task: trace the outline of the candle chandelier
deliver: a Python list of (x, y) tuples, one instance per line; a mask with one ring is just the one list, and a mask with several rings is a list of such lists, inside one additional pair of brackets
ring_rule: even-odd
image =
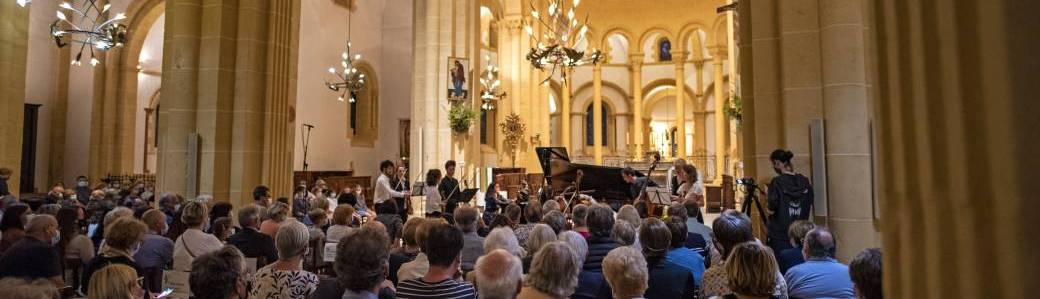
[(32, 1), (30, 0), (16, 0), (16, 2), (19, 6), (24, 7), (30, 2)]
[(480, 78), (480, 82), (482, 89), (480, 96), (482, 103), (480, 107), (483, 111), (488, 111), (496, 109), (495, 105), (497, 101), (506, 96), (506, 92), (499, 89), (501, 83), (497, 76), (498, 72), (498, 68), (490, 63), (490, 56), (485, 56), (485, 60), (488, 61), (487, 72), (486, 76)]
[[(602, 57), (601, 51), (594, 49), (589, 53), (575, 48), (580, 44), (585, 41), (588, 30), (588, 15), (581, 21), (575, 18), (575, 9), (579, 6), (580, 0), (565, 1), (561, 0), (547, 0), (547, 14), (542, 14), (532, 3), (530, 16), (532, 21), (524, 25), (524, 30), (535, 42), (535, 46), (531, 48), (526, 58), (536, 68), (541, 70), (549, 69), (549, 75), (542, 83), (547, 83), (558, 70), (563, 80), (567, 80), (567, 70), (574, 67), (599, 61)], [(539, 24), (545, 29), (541, 35), (536, 35), (532, 24)], [(566, 7), (568, 1), (570, 6)]]
[(346, 50), (342, 54), (341, 71), (337, 71), (336, 67), (329, 67), (328, 72), (336, 76), (337, 82), (325, 82), (326, 87), (333, 91), (341, 92), (338, 101), (343, 102), (347, 98), (350, 104), (356, 102), (355, 94), (365, 87), (365, 74), (361, 73), (354, 65), (361, 60), (361, 54), (351, 54), (351, 40), (350, 18), (351, 10), (348, 6), (348, 39), (346, 43)]
[[(127, 27), (120, 22), (126, 18), (124, 13), (119, 13), (112, 17), (108, 17), (111, 4), (106, 4), (99, 7), (95, 0), (84, 0), (78, 9), (68, 2), (62, 3), (56, 13), (57, 19), (51, 26), (51, 34), (59, 48), (74, 44), (79, 44), (79, 51), (71, 62), (73, 65), (80, 66), (84, 51), (89, 51), (90, 57), (90, 63), (93, 67), (99, 63), (97, 52), (102, 52), (115, 47), (122, 47), (126, 41)], [(69, 20), (75, 17), (78, 21)], [(66, 11), (72, 15), (67, 15)]]

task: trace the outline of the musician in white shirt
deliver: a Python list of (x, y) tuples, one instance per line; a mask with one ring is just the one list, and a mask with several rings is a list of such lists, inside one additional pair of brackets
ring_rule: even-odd
[(396, 169), (394, 163), (388, 160), (384, 160), (380, 165), (381, 174), (377, 179), (373, 197), (374, 204), (377, 206), (385, 202), (396, 205), (396, 202), (391, 199), (394, 197), (404, 197), (406, 198), (410, 196), (410, 191), (399, 192), (394, 190), (391, 186), (389, 176), (393, 175)]

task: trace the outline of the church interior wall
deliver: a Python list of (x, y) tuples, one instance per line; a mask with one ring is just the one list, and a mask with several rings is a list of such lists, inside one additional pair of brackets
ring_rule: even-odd
[(41, 2), (39, 6), (29, 10), (29, 50), (26, 59), (28, 66), (26, 72), (25, 103), (39, 104), (38, 133), (36, 141), (36, 174), (34, 180), (36, 190), (45, 190), (51, 185), (48, 169), (49, 162), (47, 158), (51, 150), (50, 138), (52, 117), (63, 117), (55, 114), (54, 107), (56, 102), (58, 57), (59, 53), (49, 32), (49, 27), (54, 17), (54, 11), (59, 3), (49, 3)]
[[(138, 74), (137, 99), (137, 108), (135, 112), (134, 149), (134, 173), (144, 173), (146, 162), (148, 166), (148, 172), (154, 172), (156, 163), (155, 153), (145, 156), (146, 147), (145, 142), (146, 129), (154, 129), (148, 127), (146, 123), (147, 117), (146, 108), (152, 108), (153, 102), (158, 103), (156, 98), (161, 82), (162, 58), (162, 43), (165, 30), (165, 16), (160, 16), (149, 29), (138, 60), (140, 70)], [(151, 131), (146, 134), (153, 134)]]

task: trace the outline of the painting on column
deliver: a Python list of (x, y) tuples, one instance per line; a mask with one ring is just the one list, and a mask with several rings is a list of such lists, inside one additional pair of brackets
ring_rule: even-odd
[(468, 73), (470, 69), (470, 64), (469, 59), (453, 57), (448, 57), (448, 69), (446, 81), (448, 84), (448, 99), (453, 102), (463, 100), (467, 98), (469, 89), (467, 85)]

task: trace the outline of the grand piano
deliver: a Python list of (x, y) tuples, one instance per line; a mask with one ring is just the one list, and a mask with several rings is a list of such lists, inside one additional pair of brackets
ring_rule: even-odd
[[(577, 188), (580, 193), (593, 197), (596, 201), (609, 204), (616, 209), (622, 205), (632, 203), (633, 199), (630, 194), (631, 184), (626, 183), (621, 176), (622, 168), (575, 163), (571, 162), (565, 147), (537, 147), (536, 152), (544, 174), (550, 188), (543, 189), (543, 197), (551, 197), (562, 195), (568, 198), (573, 194), (568, 188), (574, 185), (580, 171), (583, 175), (580, 184)], [(636, 176), (645, 176), (640, 173)]]

